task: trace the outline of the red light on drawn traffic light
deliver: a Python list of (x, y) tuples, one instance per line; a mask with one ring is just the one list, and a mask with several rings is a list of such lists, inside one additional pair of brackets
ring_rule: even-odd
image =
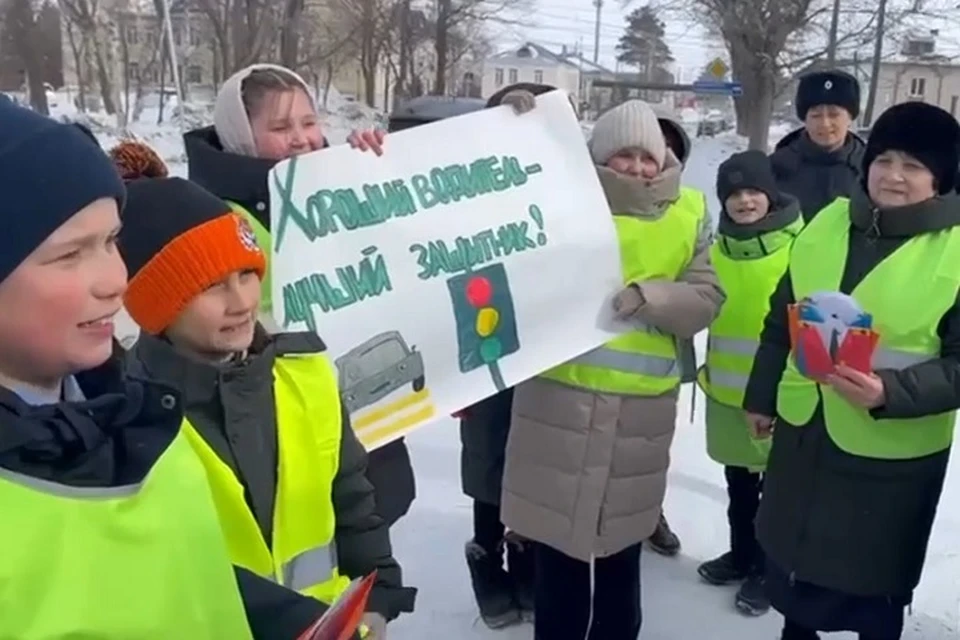
[(490, 304), (493, 292), (491, 283), (487, 278), (480, 276), (472, 277), (467, 283), (466, 288), (466, 296), (469, 303), (478, 308), (486, 306)]

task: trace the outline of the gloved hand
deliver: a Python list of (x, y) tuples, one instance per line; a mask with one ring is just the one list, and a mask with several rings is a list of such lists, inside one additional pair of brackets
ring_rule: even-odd
[(623, 320), (628, 318), (636, 313), (645, 302), (644, 298), (638, 286), (631, 284), (626, 287), (613, 298), (613, 308), (617, 318)]
[(362, 618), (362, 622), (368, 629), (368, 633), (363, 640), (386, 640), (387, 620), (382, 614), (374, 612), (366, 612)]
[(514, 90), (507, 93), (501, 100), (501, 105), (510, 105), (516, 114), (520, 115), (528, 112), (535, 108), (536, 104), (536, 98), (531, 92), (524, 90)]

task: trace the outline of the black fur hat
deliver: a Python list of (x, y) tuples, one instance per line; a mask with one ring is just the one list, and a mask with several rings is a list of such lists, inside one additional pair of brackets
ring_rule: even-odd
[(870, 133), (863, 159), (863, 175), (865, 180), (871, 164), (878, 155), (889, 150), (901, 151), (917, 159), (934, 175), (939, 193), (946, 194), (956, 187), (958, 167), (960, 163), (960, 126), (955, 118), (941, 108), (921, 102), (908, 102), (892, 106), (877, 119)]
[(860, 110), (860, 86), (856, 78), (848, 73), (836, 70), (811, 73), (803, 76), (799, 80), (795, 102), (797, 116), (801, 120), (805, 120), (808, 111), (812, 108), (819, 105), (834, 105), (842, 107), (848, 111), (853, 119), (858, 117)]

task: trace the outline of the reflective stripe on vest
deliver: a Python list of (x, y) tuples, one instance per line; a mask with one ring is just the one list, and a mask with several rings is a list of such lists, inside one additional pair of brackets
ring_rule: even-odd
[(699, 385), (711, 399), (728, 406), (741, 407), (764, 321), (769, 309), (769, 299), (787, 267), (790, 245), (802, 229), (803, 223), (798, 213), (796, 220), (781, 228), (750, 238), (740, 239), (725, 235), (718, 236), (711, 248), (711, 260), (726, 298), (720, 312), (710, 326), (706, 361), (698, 376)]
[[(869, 272), (851, 293), (865, 312), (871, 314), (880, 341), (872, 363), (873, 368), (900, 370), (939, 357), (941, 348), (938, 327), (943, 316), (955, 303), (960, 285), (960, 229), (954, 228), (912, 237)], [(947, 449), (952, 441), (956, 411), (910, 419), (875, 419), (866, 411), (847, 402), (827, 385), (819, 385), (799, 374), (791, 356), (787, 363), (778, 390), (777, 413), (785, 424), (802, 426), (809, 423), (821, 401), (827, 432), (838, 447), (851, 454), (877, 459), (908, 459), (921, 457)], [(817, 292), (838, 290), (846, 262), (850, 229), (848, 199), (838, 199), (817, 215), (796, 241), (791, 255), (790, 272), (795, 295), (798, 300)]]
[[(600, 347), (577, 357), (544, 373), (542, 377), (573, 386), (601, 392), (629, 395), (658, 395), (674, 389), (680, 382), (680, 368), (677, 358), (676, 338), (640, 322), (633, 324), (633, 330), (617, 337)], [(624, 282), (641, 282), (651, 279), (676, 281), (693, 258), (700, 230), (706, 214), (703, 194), (691, 189), (683, 189), (679, 199), (658, 219), (648, 219), (626, 215), (614, 215), (619, 242)]]
[(160, 638), (204, 639), (217, 638), (253, 639), (202, 465), (185, 438), (178, 434), (139, 484), (107, 488), (66, 486), (0, 469), (0, 504), (2, 508), (0, 579), (0, 638), (23, 640), (84, 637), (109, 639)]
[(278, 483), (273, 519), (272, 549), (268, 548), (261, 531), (244, 497), (244, 488), (228, 465), (224, 463), (186, 420), (185, 431), (205, 466), (233, 562), (255, 573), (330, 604), (349, 586), (349, 579), (339, 574), (335, 541), (336, 519), (332, 497), (333, 483), (339, 469), (339, 453), (342, 433), (340, 400), (335, 375), (327, 358), (322, 354), (278, 356), (273, 368), (279, 450)]
[(240, 204), (228, 200), (227, 203), (234, 212), (244, 217), (251, 224), (257, 243), (263, 251), (266, 259), (266, 268), (261, 286), (260, 311), (270, 315), (272, 311), (272, 280), (271, 276), (272, 248), (272, 241), (270, 232), (253, 214)]

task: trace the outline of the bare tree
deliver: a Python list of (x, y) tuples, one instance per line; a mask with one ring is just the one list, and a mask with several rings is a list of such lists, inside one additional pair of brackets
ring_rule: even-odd
[(109, 43), (114, 42), (114, 27), (98, 5), (98, 0), (58, 0), (64, 19), (73, 23), (84, 42), (86, 52), (92, 59), (99, 85), (104, 109), (108, 114), (118, 114), (119, 106), (117, 85), (115, 81), (115, 67)]
[(345, 33), (351, 34), (352, 49), (356, 60), (358, 60), (363, 80), (364, 102), (371, 107), (375, 106), (376, 92), (376, 82), (385, 55), (389, 49), (391, 34), (395, 27), (391, 19), (395, 14), (394, 8), (398, 0), (332, 0), (329, 10)]
[(279, 35), (280, 59), (281, 64), (289, 68), (297, 68), (299, 57), (299, 51), (302, 28), (302, 20), (305, 8), (305, 0), (284, 0), (282, 24)]
[(532, 6), (532, 0), (437, 0), (437, 11), (435, 23), (435, 36), (434, 40), (436, 65), (433, 93), (446, 94), (451, 54), (450, 45), (452, 32), (469, 33), (464, 29), (469, 25), (515, 25), (521, 22), (517, 17), (526, 13)]
[(5, 17), (12, 34), (17, 53), (25, 68), (28, 94), (31, 106), (40, 113), (48, 114), (49, 110), (44, 82), (44, 64), (38, 25), (38, 12), (30, 0), (10, 0)]
[(85, 47), (86, 43), (77, 31), (76, 26), (68, 20), (64, 20), (64, 29), (70, 49), (78, 86), (77, 87), (78, 93), (77, 100), (79, 110), (84, 113), (87, 109), (86, 79), (83, 74), (85, 57)]
[[(680, 10), (686, 18), (694, 17), (710, 31), (721, 34), (729, 53), (733, 76), (742, 84), (743, 94), (734, 101), (738, 124), (738, 132), (748, 137), (751, 148), (766, 150), (774, 99), (791, 78), (814, 63), (826, 58), (831, 45), (828, 37), (833, 7), (832, 0), (680, 0), (665, 6)], [(838, 56), (844, 51), (856, 50), (872, 42), (877, 33), (877, 3), (869, 0), (844, 0), (838, 36), (834, 41)], [(895, 17), (888, 7), (886, 19), (888, 27), (918, 13), (918, 4), (912, 0), (903, 0), (904, 5)], [(929, 7), (931, 15), (937, 12)]]
[[(271, 50), (281, 30), (277, 27), (284, 24), (281, 13), (288, 11), (287, 2), (296, 4), (297, 0), (287, 0), (282, 4), (269, 0), (198, 0), (198, 6), (209, 21), (216, 45), (217, 63), (223, 77), (227, 77), (236, 71), (262, 59)], [(296, 16), (295, 9), (292, 13)]]

